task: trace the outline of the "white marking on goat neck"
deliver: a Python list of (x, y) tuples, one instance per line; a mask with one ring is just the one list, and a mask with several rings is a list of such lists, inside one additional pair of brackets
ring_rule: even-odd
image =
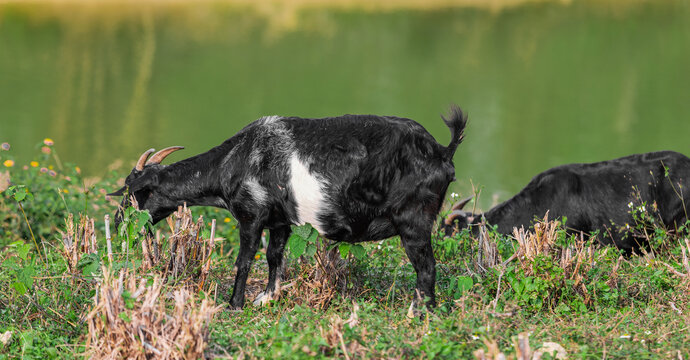
[(290, 160), (290, 183), (296, 203), (296, 209), (298, 217), (297, 221), (300, 226), (309, 222), (318, 232), (324, 233), (317, 218), (325, 203), (324, 192), (327, 182), (319, 177), (318, 174), (311, 174), (306, 164), (299, 159), (296, 153), (292, 153)]
[(267, 197), (267, 193), (265, 189), (261, 186), (256, 178), (250, 177), (245, 181), (245, 185), (251, 194), (255, 201), (259, 204), (265, 204)]

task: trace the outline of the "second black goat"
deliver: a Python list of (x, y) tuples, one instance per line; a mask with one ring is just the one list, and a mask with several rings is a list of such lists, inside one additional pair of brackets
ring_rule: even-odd
[(498, 233), (511, 234), (514, 227), (529, 227), (536, 217), (542, 218), (548, 210), (550, 219), (567, 217), (567, 228), (572, 232), (591, 232), (600, 230), (599, 240), (606, 245), (612, 244), (628, 252), (644, 244), (629, 232), (634, 222), (632, 215), (633, 209), (646, 204), (646, 211), (668, 228), (675, 229), (685, 223), (688, 217), (686, 207), (690, 200), (690, 159), (682, 154), (670, 151), (661, 151), (628, 156), (608, 161), (584, 164), (571, 164), (554, 167), (535, 176), (523, 190), (513, 197), (484, 213), (476, 214), (468, 213), (462, 210), (470, 199), (463, 200), (454, 206), (452, 212), (441, 222), (446, 234), (451, 234), (454, 230), (472, 227), (475, 231), (483, 216), (488, 224), (497, 225)]

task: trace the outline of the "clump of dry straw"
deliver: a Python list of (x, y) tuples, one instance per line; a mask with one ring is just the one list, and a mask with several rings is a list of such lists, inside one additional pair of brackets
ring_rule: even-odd
[(203, 358), (209, 332), (209, 326), (213, 315), (221, 309), (206, 298), (200, 301), (185, 288), (172, 289), (172, 294), (166, 293), (161, 277), (155, 276), (149, 286), (146, 279), (138, 278), (133, 272), (127, 273), (122, 269), (117, 277), (104, 268), (103, 273), (103, 281), (99, 284), (95, 298), (95, 306), (86, 318), (89, 330), (87, 345), (88, 356), (92, 359), (148, 359), (152, 358), (171, 359), (194, 359)]

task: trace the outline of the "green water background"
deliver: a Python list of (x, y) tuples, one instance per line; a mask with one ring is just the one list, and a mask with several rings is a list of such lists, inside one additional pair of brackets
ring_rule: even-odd
[(466, 139), (454, 157), (458, 181), (451, 190), (467, 195), (472, 183), (483, 188), (482, 207), (510, 197), (541, 171), (563, 163), (600, 161), (634, 153), (668, 149), (690, 154), (690, 1), (613, 2), (577, 1), (570, 3), (534, 3), (500, 10), (466, 7), (443, 7), (419, 10), (401, 8), (381, 11), (316, 7), (285, 14), (267, 14), (252, 7), (210, 3), (173, 9), (127, 5), (97, 9), (91, 6), (61, 8), (57, 5), (0, 5), (0, 142), (10, 142), (19, 167), (38, 153), (35, 147), (45, 137), (52, 138), (63, 161), (79, 164), (87, 175), (104, 175), (108, 165), (121, 158), (128, 166), (143, 150), (183, 144), (186, 149), (170, 157), (174, 161), (210, 149), (259, 116), (274, 114), (319, 117), (351, 113), (370, 113), (402, 116), (418, 120), (444, 145), (450, 137), (439, 116), (451, 102), (457, 103), (471, 115)]

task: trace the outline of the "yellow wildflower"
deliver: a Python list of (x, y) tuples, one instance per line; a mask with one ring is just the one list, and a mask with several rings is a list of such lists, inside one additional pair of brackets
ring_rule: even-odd
[(75, 167), (75, 170), (77, 174), (81, 174), (81, 170), (80, 167), (76, 166), (78, 167)]
[(43, 141), (44, 144), (48, 146), (52, 146), (54, 143), (52, 139), (50, 138), (45, 138)]
[(62, 189), (63, 193), (67, 194), (68, 192), (69, 194), (69, 190), (67, 189), (63, 189), (63, 191)]
[(52, 165), (49, 165), (48, 168), (49, 170), (53, 170), (54, 169)]
[(255, 255), (255, 259), (258, 260), (259, 260), (261, 256), (260, 253), (258, 253)]
[(31, 161), (30, 163), (31, 167), (38, 167), (39, 163), (36, 161)]
[(14, 166), (14, 161), (9, 159), (3, 162), (3, 165), (6, 167), (10, 167)]
[(228, 223), (232, 220), (228, 217), (225, 217), (224, 222), (226, 223)]

